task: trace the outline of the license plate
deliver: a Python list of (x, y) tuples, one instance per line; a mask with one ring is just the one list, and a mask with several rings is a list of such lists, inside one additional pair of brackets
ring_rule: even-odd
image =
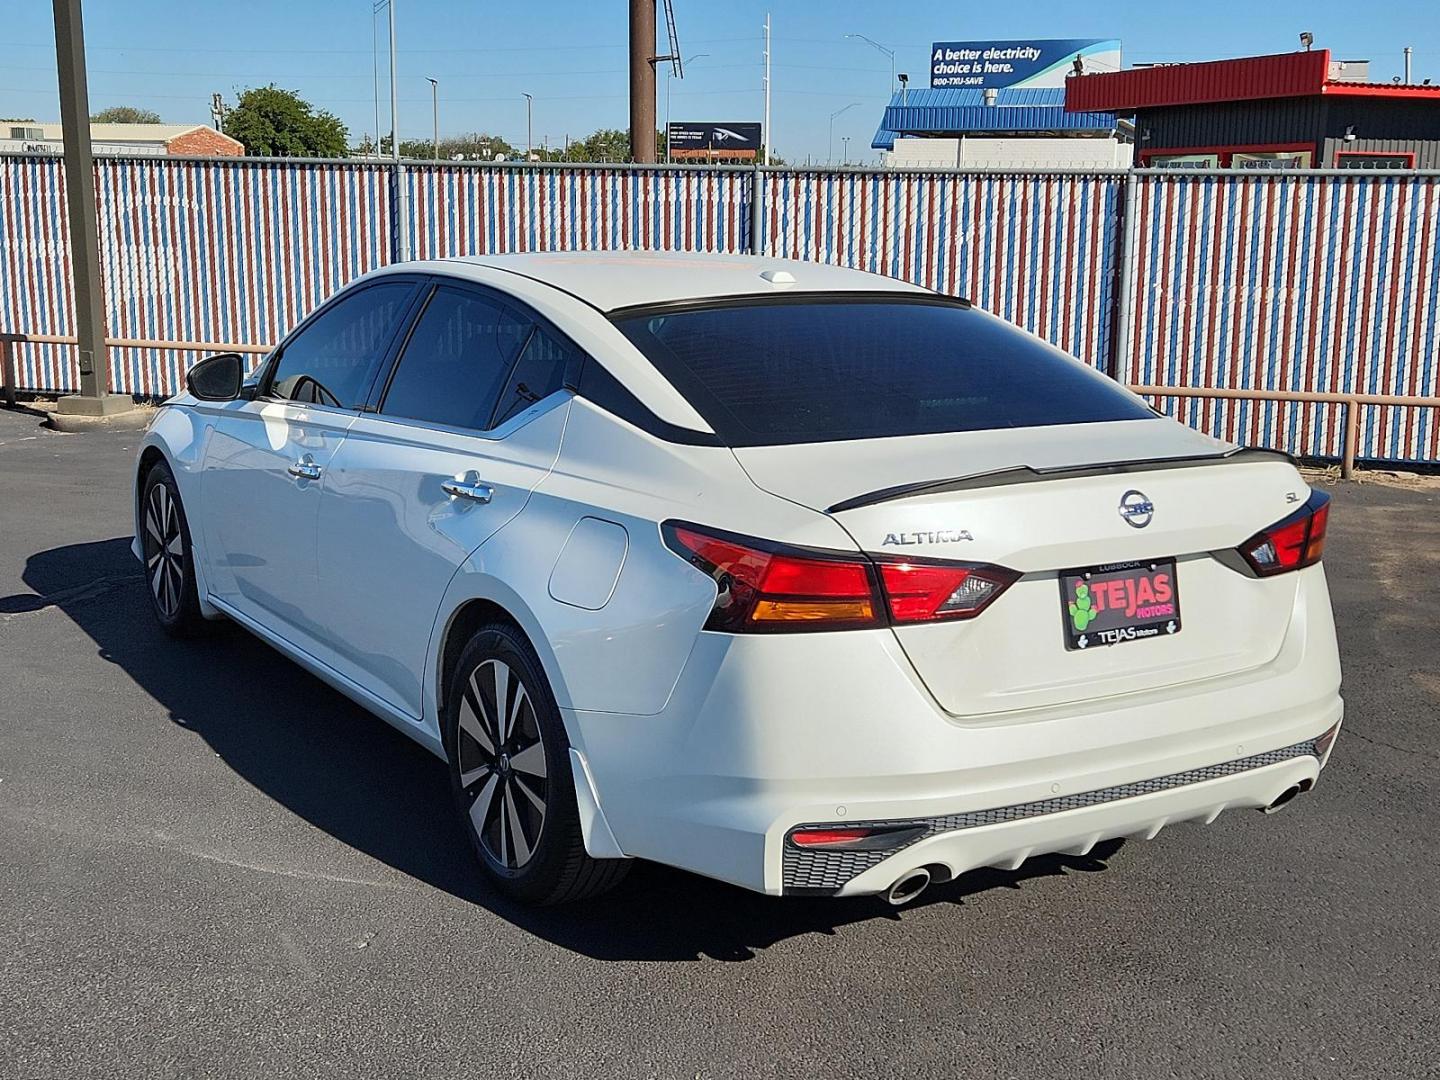
[(1180, 632), (1181, 626), (1175, 559), (1106, 565), (1062, 572), (1060, 576), (1062, 618), (1067, 651), (1120, 644), (1145, 638), (1168, 636)]

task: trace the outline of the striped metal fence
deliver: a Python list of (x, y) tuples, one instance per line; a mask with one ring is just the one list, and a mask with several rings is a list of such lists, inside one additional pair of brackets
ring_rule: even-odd
[(841, 264), (908, 280), (948, 294), (965, 296), (1094, 365), (1104, 367), (1109, 353), (1117, 228), (1124, 175), (863, 173), (847, 172), (809, 173), (768, 171), (763, 174), (761, 248), (765, 254)]
[[(318, 302), (357, 275), (391, 261), (390, 208), (387, 171), (377, 166), (206, 160), (107, 159), (96, 160), (97, 211), (107, 330), (114, 337), (182, 341), (273, 341)], [(0, 156), (0, 332), (70, 334), (73, 307), (62, 161), (58, 159)], [(197, 354), (145, 348), (110, 349), (111, 383), (116, 390), (147, 396), (174, 394)], [(43, 392), (75, 388), (74, 351), (65, 345), (27, 346), (18, 359), (20, 385)]]
[(623, 169), (584, 167), (530, 169), (406, 165), (402, 182), (410, 211), (405, 222), (404, 251), (416, 259), (532, 251), (573, 251), (614, 248), (706, 252), (742, 252), (750, 250), (753, 179), (750, 169)]
[[(759, 253), (845, 264), (965, 296), (1128, 383), (1259, 391), (1425, 396), (1440, 390), (1440, 179), (1427, 174), (921, 173), (589, 166), (535, 167), (202, 159), (100, 159), (95, 163), (108, 332), (118, 339), (273, 342), (308, 309), (358, 274), (398, 259), (517, 251), (622, 248)], [(67, 335), (72, 307), (62, 165), (57, 159), (0, 155), (0, 334)], [(1181, 419), (1220, 436), (1324, 457), (1342, 453), (1345, 426), (1334, 402), (1181, 397), (1162, 399)], [(1366, 459), (1440, 462), (1440, 418), (1434, 409), (1370, 404), (1360, 409), (1357, 454)], [(114, 388), (151, 397), (172, 393), (197, 354), (130, 345), (110, 350)], [(53, 393), (74, 388), (73, 349), (61, 343), (15, 344), (21, 387)]]
[[(1140, 173), (1133, 180), (1126, 251), (1130, 264), (1114, 374), (1125, 383), (1332, 394), (1435, 396), (1440, 373), (1440, 175), (1184, 175)], [(1191, 425), (1235, 441), (1283, 447), (1296, 454), (1339, 457), (1344, 442), (1344, 411), (1338, 404), (1191, 398), (1171, 399), (1166, 407)], [(1359, 415), (1359, 456), (1379, 460), (1440, 462), (1440, 418), (1434, 409), (1371, 406)]]

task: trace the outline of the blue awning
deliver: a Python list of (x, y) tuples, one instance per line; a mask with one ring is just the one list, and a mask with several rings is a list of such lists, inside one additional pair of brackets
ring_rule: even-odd
[(985, 90), (976, 88), (954, 89), (919, 89), (893, 95), (872, 145), (876, 149), (891, 149), (896, 135), (914, 134), (952, 136), (984, 132), (1041, 132), (1050, 131), (1107, 133), (1116, 130), (1116, 114), (1105, 112), (1066, 112), (1064, 87), (998, 89), (993, 104), (985, 104)]

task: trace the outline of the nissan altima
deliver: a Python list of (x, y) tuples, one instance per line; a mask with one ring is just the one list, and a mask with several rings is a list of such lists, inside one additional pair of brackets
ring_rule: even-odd
[(976, 866), (1014, 867), (1039, 852), (1085, 853), (1105, 838), (1146, 837), (1235, 808), (1276, 809), (1315, 784), (1341, 724), (1340, 669), (1322, 557), (1329, 505), (1283, 454), (1222, 443), (1161, 416), (1106, 376), (962, 300), (856, 270), (755, 257), (596, 253), (479, 257), (399, 264), (357, 279), (309, 316), (251, 373), (234, 353), (204, 359), (157, 415), (140, 448), (135, 479), (136, 542), (157, 620), (172, 635), (194, 634), (222, 618), (239, 624), (447, 761), (455, 802), (483, 871), (505, 893), (536, 904), (576, 900), (609, 887), (640, 857), (776, 895), (883, 895), (897, 904)]

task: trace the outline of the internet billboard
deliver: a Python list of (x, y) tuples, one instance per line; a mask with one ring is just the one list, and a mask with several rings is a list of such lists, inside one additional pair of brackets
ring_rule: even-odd
[(761, 124), (752, 122), (710, 123), (672, 122), (666, 128), (670, 160), (727, 160), (752, 161), (756, 159), (761, 148)]
[(978, 88), (1063, 87), (1078, 55), (1086, 72), (1119, 71), (1121, 66), (1121, 43), (1114, 39), (1039, 39), (1041, 40), (938, 42), (931, 47), (931, 88)]

